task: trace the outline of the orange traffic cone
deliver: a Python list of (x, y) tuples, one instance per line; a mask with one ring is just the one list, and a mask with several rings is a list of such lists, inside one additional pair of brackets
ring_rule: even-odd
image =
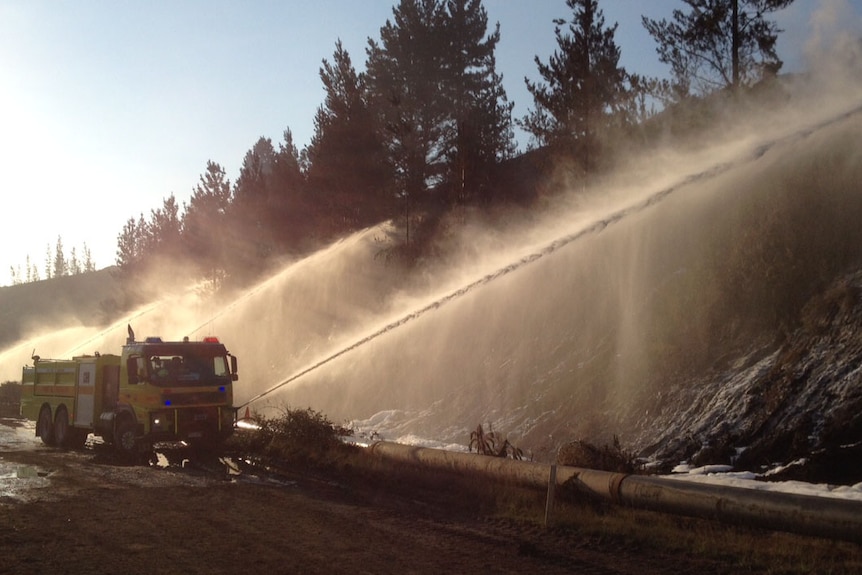
[(251, 418), (250, 415), (249, 407), (247, 405), (243, 419), (247, 420)]

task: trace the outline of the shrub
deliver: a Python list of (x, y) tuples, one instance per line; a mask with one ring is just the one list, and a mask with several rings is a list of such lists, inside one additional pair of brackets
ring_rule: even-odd
[(625, 473), (633, 473), (637, 468), (636, 459), (633, 453), (623, 450), (618, 437), (614, 435), (612, 446), (605, 445), (601, 448), (584, 441), (577, 440), (563, 445), (558, 452), (557, 461), (558, 465), (570, 466), (605, 471)]
[(270, 418), (257, 414), (252, 417), (257, 429), (244, 429), (235, 434), (230, 443), (231, 447), (251, 456), (263, 456), (282, 460), (303, 462), (324, 461), (334, 450), (346, 447), (343, 439), (353, 435), (353, 430), (334, 424), (322, 414), (310, 408), (302, 409), (294, 409), (285, 406), (277, 416)]
[(472, 451), (474, 446), (478, 454), (502, 457), (510, 457), (520, 461), (523, 457), (523, 451), (511, 444), (508, 439), (493, 431), (485, 432), (481, 423), (475, 431), (471, 432), (470, 441), (467, 450)]

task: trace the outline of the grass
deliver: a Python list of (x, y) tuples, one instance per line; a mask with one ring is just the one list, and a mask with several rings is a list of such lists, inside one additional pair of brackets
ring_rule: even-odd
[(731, 572), (751, 571), (789, 575), (814, 573), (853, 574), (862, 572), (862, 545), (783, 533), (619, 506), (559, 490), (549, 527), (544, 526), (546, 492), (474, 473), (455, 473), (384, 460), (362, 451), (356, 452), (352, 470), (384, 485), (387, 490), (401, 490), (412, 497), (444, 505), (470, 516), (517, 523), (532, 528), (547, 531), (560, 540), (571, 544), (608, 549), (647, 550), (651, 553), (670, 557), (680, 554), (726, 565)]
[(231, 449), (270, 461), (277, 461), (294, 471), (335, 476), (339, 482), (370, 485), (392, 496), (427, 503), (427, 508), (450, 517), (499, 521), (520, 525), (522, 529), (540, 532), (564, 544), (647, 552), (671, 558), (681, 554), (720, 564), (733, 573), (750, 571), (791, 575), (812, 573), (837, 574), (862, 573), (862, 546), (851, 543), (808, 537), (612, 505), (563, 488), (558, 488), (551, 526), (544, 526), (545, 490), (521, 486), (512, 481), (487, 476), (477, 471), (458, 473), (390, 459), (342, 441), (351, 431), (333, 424), (314, 410), (295, 410), (286, 408), (274, 419), (256, 418), (260, 430), (239, 432), (229, 445)]

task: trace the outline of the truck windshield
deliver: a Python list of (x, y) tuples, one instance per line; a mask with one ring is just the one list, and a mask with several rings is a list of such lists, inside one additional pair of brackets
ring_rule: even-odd
[(186, 355), (154, 355), (149, 357), (149, 373), (151, 382), (158, 385), (172, 384), (191, 385), (215, 385), (230, 381), (230, 374), (227, 360), (225, 356)]

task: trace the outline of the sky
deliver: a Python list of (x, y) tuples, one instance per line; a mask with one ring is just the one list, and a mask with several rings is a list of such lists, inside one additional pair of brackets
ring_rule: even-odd
[[(0, 0), (0, 195), (5, 203), (0, 214), (0, 285), (11, 284), (11, 267), (26, 275), (27, 257), (45, 278), (45, 263), (60, 237), (67, 259), (73, 247), (80, 258), (86, 245), (98, 269), (114, 264), (118, 235), (129, 218), (146, 217), (173, 193), (181, 207), (188, 199), (210, 159), (222, 165), (231, 181), (236, 180), (244, 155), (260, 137), (270, 138), (277, 147), (288, 128), (300, 150), (313, 135), (313, 117), (324, 96), (318, 73), (323, 59), (331, 60), (336, 41), (340, 39), (358, 71), (364, 70), (368, 38), (379, 40), (379, 30), (391, 16), (395, 0), (154, 0), (149, 2), (82, 0)], [(524, 117), (533, 106), (523, 80), (540, 81), (534, 57), (546, 62), (556, 47), (553, 19), (571, 16), (564, 0), (484, 0), (491, 25), (499, 21), (502, 36), (496, 52), (497, 65), (516, 118)], [(683, 5), (679, 0), (599, 0), (608, 25), (617, 23), (616, 41), (622, 50), (621, 63), (628, 71), (651, 76), (667, 75), (667, 68), (658, 62), (654, 42), (641, 25), (641, 14), (661, 20)], [(774, 16), (783, 30), (777, 48), (788, 72), (806, 68), (805, 47), (818, 25), (818, 9), (839, 7), (842, 17), (830, 26), (862, 32), (862, 0), (800, 0)], [(526, 148), (527, 137), (518, 133), (519, 147)]]

